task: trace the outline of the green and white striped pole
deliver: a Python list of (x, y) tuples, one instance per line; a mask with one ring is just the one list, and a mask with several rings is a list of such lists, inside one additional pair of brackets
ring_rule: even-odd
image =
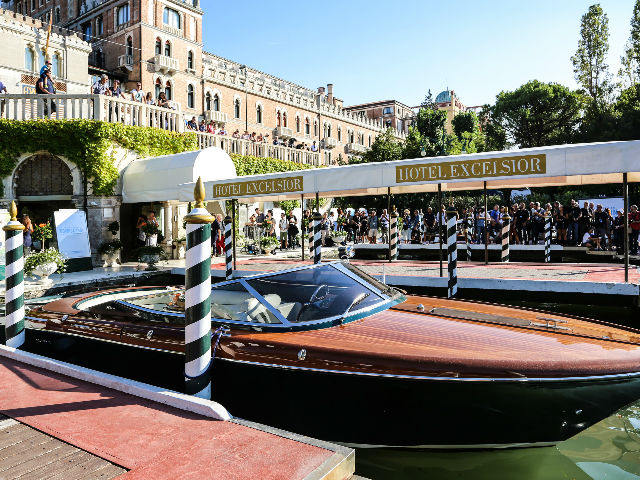
[(390, 250), (390, 260), (397, 260), (398, 256), (398, 212), (394, 209), (390, 215), (390, 228), (389, 232)]
[(313, 221), (313, 260), (315, 265), (321, 262), (322, 255), (321, 228), (321, 223), (322, 217), (319, 212), (314, 212), (312, 217)]
[(447, 245), (448, 267), (448, 281), (447, 298), (453, 298), (457, 293), (458, 288), (457, 283), (457, 210), (451, 209), (446, 212), (447, 218), (446, 222), (447, 230)]
[(202, 203), (205, 197), (205, 189), (200, 177), (194, 190), (195, 206), (184, 218), (187, 225), (187, 239), (185, 289), (185, 389), (187, 394), (207, 399), (211, 399), (211, 375), (210, 371), (211, 351), (211, 224), (215, 219), (204, 207)]
[(5, 251), (5, 331), (6, 345), (17, 349), (25, 343), (24, 320), (25, 316), (24, 301), (24, 282), (23, 231), (25, 227), (17, 220), (17, 208), (13, 200), (10, 207), (11, 220), (3, 228), (6, 240)]

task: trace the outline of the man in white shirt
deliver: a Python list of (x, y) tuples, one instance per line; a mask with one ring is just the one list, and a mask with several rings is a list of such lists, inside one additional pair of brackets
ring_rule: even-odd
[(142, 89), (142, 85), (141, 82), (138, 82), (135, 88), (131, 90), (132, 100), (137, 102), (144, 103), (145, 101), (145, 93)]

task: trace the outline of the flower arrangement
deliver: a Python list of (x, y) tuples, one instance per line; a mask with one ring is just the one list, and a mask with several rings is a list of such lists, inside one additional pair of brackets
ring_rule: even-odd
[(24, 271), (25, 275), (31, 275), (36, 267), (43, 264), (50, 263), (55, 263), (57, 267), (57, 272), (62, 273), (66, 270), (65, 259), (57, 249), (53, 248), (48, 248), (40, 251), (32, 253), (26, 256), (24, 262)]
[(347, 233), (345, 231), (335, 230), (331, 230), (330, 232), (330, 236), (333, 238), (340, 237), (346, 237)]
[(101, 243), (98, 249), (98, 253), (104, 255), (108, 255), (113, 254), (117, 252), (122, 248), (122, 244), (120, 240), (113, 240), (115, 241)]
[(42, 242), (46, 239), (51, 239), (53, 236), (52, 228), (49, 221), (48, 223), (43, 223), (34, 225), (34, 229), (32, 235), (33, 238)]
[(279, 241), (276, 237), (272, 236), (263, 236), (260, 240), (260, 246), (265, 250), (272, 250), (280, 246), (280, 242)]
[(142, 257), (151, 256), (157, 256), (163, 259), (167, 256), (162, 246), (143, 246), (138, 249), (137, 252), (138, 259), (142, 259)]

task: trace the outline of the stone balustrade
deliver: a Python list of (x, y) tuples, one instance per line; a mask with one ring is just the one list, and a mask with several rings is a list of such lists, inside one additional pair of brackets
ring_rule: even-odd
[(266, 143), (253, 142), (249, 140), (239, 139), (231, 137), (201, 132), (194, 132), (198, 135), (199, 148), (205, 148), (215, 146), (223, 149), (228, 153), (233, 153), (243, 155), (249, 155), (259, 157), (267, 157), (315, 166), (320, 166), (320, 153), (314, 152)]
[(163, 55), (155, 55), (154, 59), (155, 67), (156, 71), (170, 72), (174, 72), (179, 70), (179, 63), (178, 59), (171, 57)]
[(97, 120), (134, 126), (150, 126), (166, 130), (182, 132), (185, 126), (183, 115), (180, 111), (158, 107), (120, 98), (101, 95), (88, 94), (84, 95), (68, 94), (39, 95), (35, 94), (10, 94), (0, 96), (0, 118), (16, 120), (27, 120), (46, 119), (69, 120), (74, 119)]

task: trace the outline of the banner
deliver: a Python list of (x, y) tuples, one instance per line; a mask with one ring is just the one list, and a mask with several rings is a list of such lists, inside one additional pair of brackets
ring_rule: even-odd
[(85, 211), (74, 209), (63, 209), (54, 212), (55, 225), (56, 229), (58, 248), (61, 254), (67, 258), (82, 258), (91, 257), (91, 252)]
[(303, 190), (303, 176), (296, 176), (294, 177), (287, 177), (240, 182), (217, 184), (213, 186), (213, 198), (250, 196), (254, 195), (299, 192)]

